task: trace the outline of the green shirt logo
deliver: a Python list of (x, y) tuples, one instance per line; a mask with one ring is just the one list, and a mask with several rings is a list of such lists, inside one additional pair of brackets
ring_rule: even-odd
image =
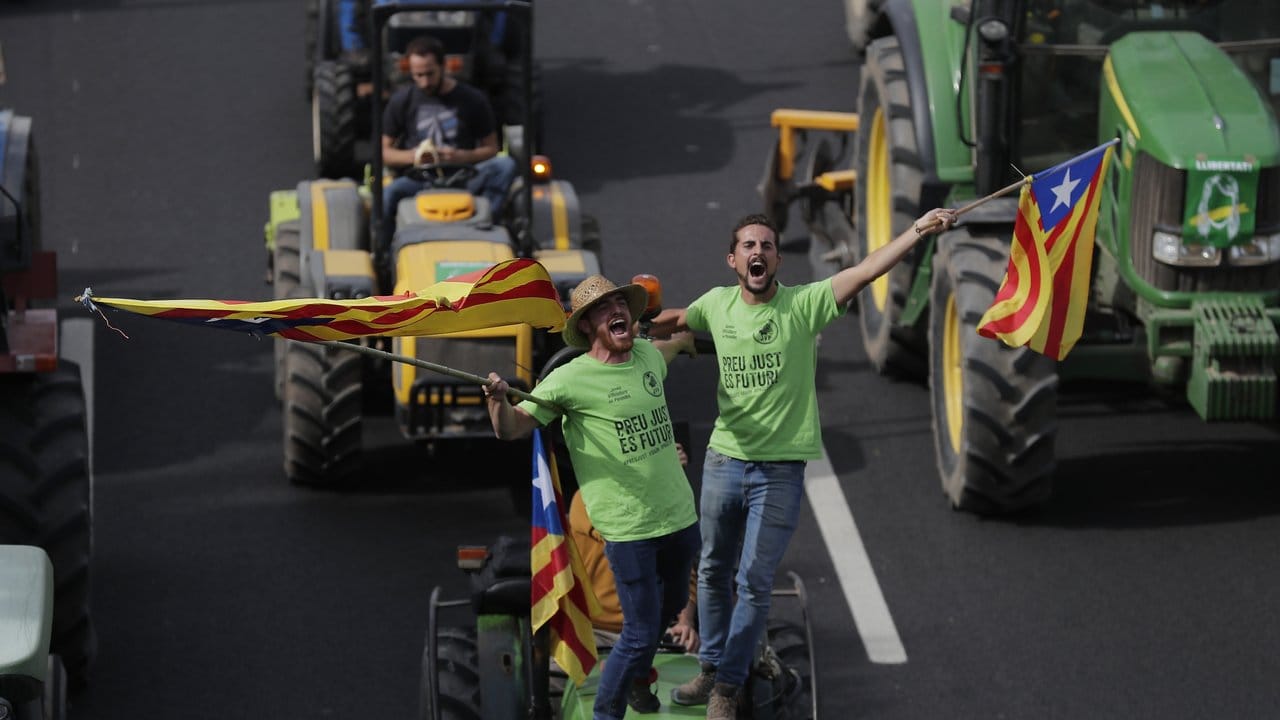
[(655, 397), (660, 397), (662, 394), (662, 384), (653, 371), (646, 371), (643, 376), (643, 383), (646, 390), (650, 394)]
[(771, 344), (778, 336), (778, 328), (774, 320), (771, 318), (766, 321), (765, 325), (758, 330), (754, 335), (756, 342), (763, 344)]

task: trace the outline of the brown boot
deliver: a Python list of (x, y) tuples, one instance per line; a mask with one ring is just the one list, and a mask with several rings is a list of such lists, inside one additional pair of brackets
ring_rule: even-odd
[(735, 686), (722, 683), (715, 683), (707, 707), (706, 720), (736, 720), (739, 688)]
[(673, 689), (671, 693), (672, 702), (683, 706), (702, 705), (708, 703), (715, 681), (716, 667), (707, 663), (703, 663), (699, 674), (687, 682)]

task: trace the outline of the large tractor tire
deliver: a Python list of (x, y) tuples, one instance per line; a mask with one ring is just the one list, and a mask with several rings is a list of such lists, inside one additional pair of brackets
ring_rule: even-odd
[(356, 160), (355, 155), (358, 130), (358, 102), (354, 77), (349, 67), (337, 61), (318, 62), (314, 72), (314, 90), (312, 100), (313, 154), (318, 174), (325, 178), (355, 177)]
[(420, 719), (433, 720), (436, 716), (433, 711), (438, 703), (438, 716), (440, 720), (482, 720), (480, 692), (479, 660), (476, 634), (474, 628), (444, 627), (439, 630), (436, 651), (436, 665), (438, 677), (438, 693), (432, 694), (428, 675), (430, 664), (425, 654), (429, 651), (429, 644), (425, 643), (420, 686)]
[(92, 508), (85, 398), (78, 365), (64, 360), (51, 373), (0, 375), (0, 544), (22, 544), (43, 547), (54, 565), (55, 597), (51, 652), (61, 657), (71, 685), (81, 686), (97, 647), (90, 615), (90, 571), (92, 551)]
[(363, 354), (315, 343), (288, 341), (285, 362), (286, 375), (283, 400), (284, 468), (287, 476), (293, 484), (328, 488), (348, 485), (357, 477), (362, 465), (363, 399)]
[[(862, 123), (856, 152), (858, 252), (855, 262), (890, 243), (898, 234), (910, 228), (921, 212), (922, 171), (902, 54), (896, 37), (884, 37), (869, 45), (859, 93), (859, 111)], [(862, 339), (872, 366), (880, 373), (894, 372), (905, 376), (922, 377), (924, 369), (925, 336), (921, 328), (899, 326), (912, 283), (916, 249), (886, 274), (877, 279), (859, 294), (858, 304)]]
[(935, 451), (943, 488), (954, 508), (984, 514), (1008, 513), (1045, 502), (1051, 490), (1056, 430), (1057, 374), (1054, 360), (1026, 348), (1010, 348), (1001, 342), (979, 336), (975, 330), (982, 316), (992, 303), (1008, 258), (1009, 239), (995, 236), (974, 235), (962, 227), (940, 238), (939, 250), (934, 259), (931, 296), (929, 365)]
[[(299, 220), (281, 222), (276, 229), (272, 263), (273, 279), (273, 298), (278, 299), (288, 298), (295, 295), (299, 288), (301, 269)], [(283, 392), (285, 384), (285, 364), (286, 340), (276, 336), (273, 340), (274, 364), (274, 390), (277, 400), (283, 400)]]

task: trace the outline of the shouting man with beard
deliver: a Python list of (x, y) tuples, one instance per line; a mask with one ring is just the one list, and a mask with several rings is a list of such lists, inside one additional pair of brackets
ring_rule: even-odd
[[(955, 223), (955, 211), (937, 208), (923, 216), (907, 231), (857, 264), (823, 280), (793, 287), (783, 286), (775, 278), (781, 260), (777, 230), (765, 215), (746, 215), (733, 229), (727, 262), (738, 278), (736, 285), (711, 289), (686, 308), (666, 310), (651, 325), (654, 336), (689, 329), (711, 332), (719, 361), (718, 415), (705, 456), (700, 500), (702, 548), (697, 580), (702, 673), (672, 692), (673, 702), (680, 705), (707, 705), (707, 720), (734, 720), (740, 693), (767, 622), (774, 574), (798, 522), (806, 461), (821, 457), (822, 447), (815, 381), (817, 336), (865, 286), (897, 264), (923, 235), (948, 229)], [(736, 567), (737, 598), (732, 594)]]
[(685, 607), (699, 540), (694, 497), (680, 461), (663, 387), (668, 363), (682, 351), (693, 353), (693, 335), (685, 333), (655, 343), (635, 337), (635, 322), (647, 305), (647, 291), (637, 283), (618, 287), (598, 274), (585, 279), (571, 293), (571, 310), (562, 334), (566, 345), (585, 349), (585, 353), (549, 373), (530, 393), (562, 408), (561, 414), (529, 400), (515, 406), (506, 400), (509, 385), (493, 372), (485, 389), (491, 422), (499, 439), (527, 437), (534, 429), (559, 417), (585, 509), (605, 545), (605, 555), (613, 573), (622, 614), (622, 632), (603, 666), (593, 710), (595, 720), (621, 720), (630, 704), (639, 711), (653, 712), (658, 702), (645, 683), (662, 633)]

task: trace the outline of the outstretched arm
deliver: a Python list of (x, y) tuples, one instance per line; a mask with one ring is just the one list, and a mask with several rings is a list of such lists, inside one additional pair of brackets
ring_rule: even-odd
[(942, 232), (954, 225), (956, 217), (954, 209), (934, 209), (915, 221), (913, 225), (889, 243), (871, 253), (858, 264), (840, 271), (831, 278), (836, 304), (843, 305), (874, 280), (890, 270), (925, 236), (937, 232)]
[(696, 357), (696, 352), (693, 334), (687, 331), (673, 333), (668, 339), (651, 339), (652, 344), (662, 355), (664, 360), (668, 365), (678, 355), (682, 352)]
[(668, 337), (675, 333), (689, 330), (687, 323), (686, 308), (663, 309), (651, 322), (649, 328), (649, 334), (654, 337), (661, 338)]
[(497, 438), (505, 440), (519, 439), (527, 436), (540, 425), (537, 419), (524, 410), (512, 404), (506, 396), (510, 386), (496, 373), (491, 372), (488, 377), (491, 383), (483, 388), (487, 403), (487, 409)]

